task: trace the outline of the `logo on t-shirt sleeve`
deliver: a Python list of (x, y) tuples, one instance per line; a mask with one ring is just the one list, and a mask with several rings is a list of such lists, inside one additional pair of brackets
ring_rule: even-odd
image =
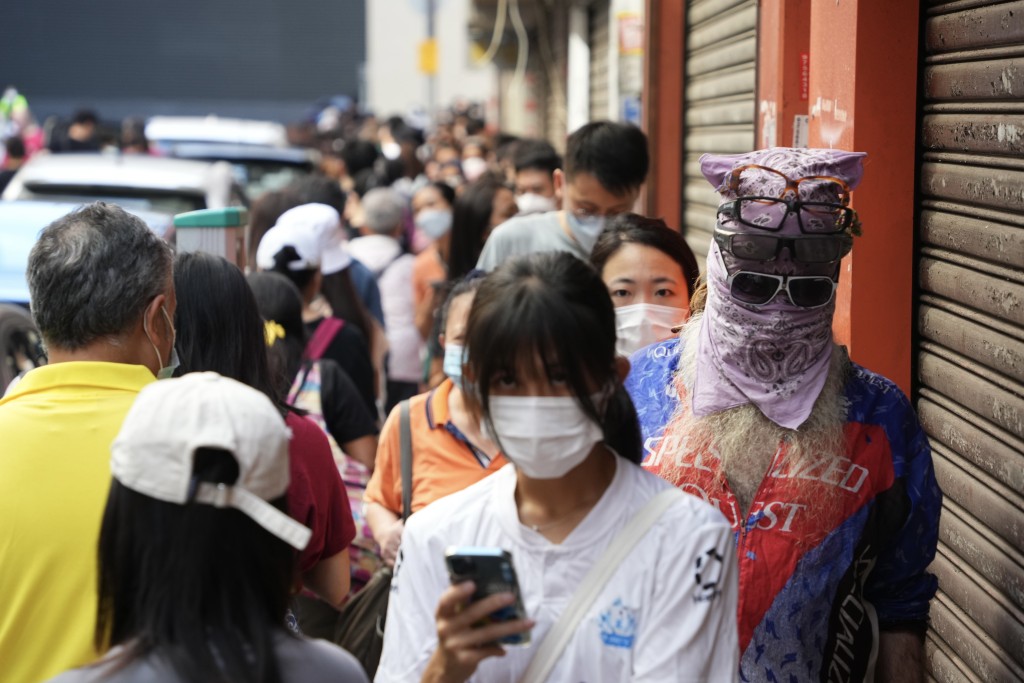
[(722, 592), (719, 584), (724, 570), (724, 558), (716, 548), (712, 548), (697, 557), (695, 564), (695, 574), (696, 590), (694, 596), (694, 602), (710, 602)]
[(636, 610), (623, 604), (621, 598), (617, 598), (607, 610), (601, 614), (599, 623), (602, 642), (607, 646), (628, 649), (633, 648), (637, 627)]

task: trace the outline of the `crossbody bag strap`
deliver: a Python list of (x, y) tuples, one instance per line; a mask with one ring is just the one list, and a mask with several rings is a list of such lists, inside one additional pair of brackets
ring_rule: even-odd
[(400, 403), (400, 462), (402, 489), (402, 518), (404, 522), (411, 515), (412, 482), (412, 442), (410, 408), (410, 402), (407, 398)]
[(313, 360), (317, 360), (321, 359), (336, 335), (341, 331), (345, 324), (343, 320), (332, 316), (328, 316), (321, 320), (313, 334), (307, 343), (304, 356), (308, 359)]
[(526, 671), (520, 679), (520, 683), (544, 683), (576, 630), (578, 625), (621, 564), (654, 524), (670, 506), (685, 494), (679, 489), (673, 487), (664, 490), (654, 496), (626, 525), (616, 536), (582, 581), (559, 619), (540, 644)]

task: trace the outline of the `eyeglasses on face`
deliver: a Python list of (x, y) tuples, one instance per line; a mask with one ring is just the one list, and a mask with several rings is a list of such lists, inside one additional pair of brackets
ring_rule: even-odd
[(783, 248), (787, 248), (791, 258), (795, 261), (809, 264), (836, 261), (849, 252), (852, 245), (852, 238), (845, 234), (836, 235), (797, 237), (791, 238), (762, 234), (737, 233), (716, 229), (714, 233), (714, 239), (722, 251), (740, 259), (758, 261), (772, 261), (776, 259)]
[(739, 271), (729, 276), (727, 281), (731, 297), (737, 302), (753, 306), (768, 305), (780, 292), (785, 291), (790, 301), (796, 306), (810, 309), (824, 306), (831, 302), (835, 294), (837, 282), (829, 276), (786, 276), (744, 271)]
[(790, 214), (796, 214), (801, 232), (807, 234), (828, 235), (849, 232), (854, 224), (856, 212), (852, 209), (837, 203), (803, 201), (796, 199), (784, 199), (760, 196), (742, 196), (723, 204), (718, 209), (719, 220), (726, 218), (746, 226), (768, 231), (780, 230)]

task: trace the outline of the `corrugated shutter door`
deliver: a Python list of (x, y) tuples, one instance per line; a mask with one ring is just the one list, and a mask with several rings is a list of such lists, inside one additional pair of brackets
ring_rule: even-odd
[(917, 302), (917, 410), (932, 443), (937, 478), (945, 493), (938, 554), (932, 569), (940, 581), (926, 646), (934, 681), (1024, 681), (1024, 347), (1024, 100), (1024, 2), (940, 1), (925, 2), (925, 57), (922, 65), (923, 105), (918, 269), (920, 298)]
[(684, 111), (685, 121), (684, 218), (684, 234), (703, 268), (715, 223), (718, 196), (699, 172), (698, 158), (705, 152), (736, 153), (752, 150), (754, 145), (754, 114), (755, 108), (757, 7), (755, 0), (697, 0), (689, 3), (686, 14)]
[(608, 119), (609, 93), (609, 69), (610, 49), (609, 38), (610, 0), (596, 0), (589, 9), (589, 41), (591, 53), (590, 68), (590, 121)]

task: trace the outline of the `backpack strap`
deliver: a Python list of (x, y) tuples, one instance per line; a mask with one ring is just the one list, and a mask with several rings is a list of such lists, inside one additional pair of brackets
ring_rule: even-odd
[(410, 402), (407, 398), (400, 403), (400, 459), (402, 490), (402, 504), (403, 508), (402, 517), (403, 521), (407, 520), (411, 513), (412, 481), (412, 442), (410, 408)]
[(313, 335), (307, 343), (305, 351), (305, 357), (310, 360), (318, 360), (322, 358), (326, 350), (337, 334), (345, 326), (345, 321), (336, 317), (330, 316), (323, 319), (317, 327)]

